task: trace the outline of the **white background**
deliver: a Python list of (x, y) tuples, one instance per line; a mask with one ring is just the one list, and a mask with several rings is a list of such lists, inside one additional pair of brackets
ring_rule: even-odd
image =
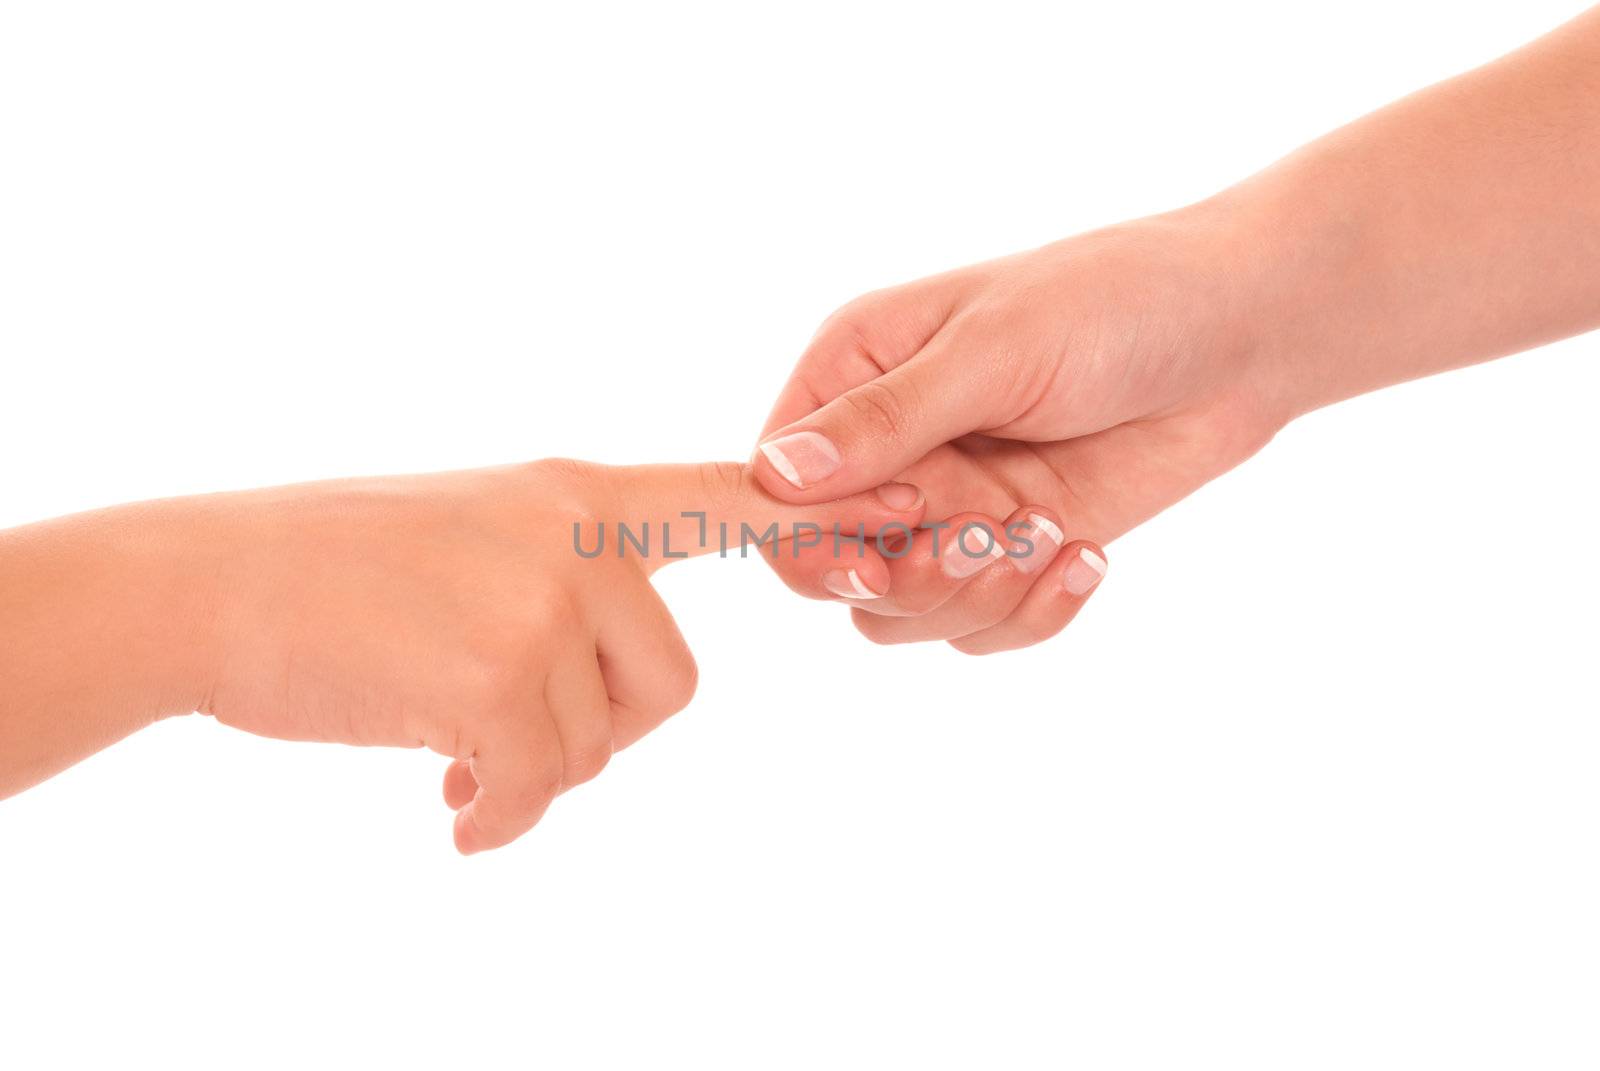
[[(698, 700), (509, 849), (465, 860), (452, 852), (436, 755), (266, 742), (194, 717), (165, 723), (0, 806), (0, 1063), (7, 1067), (213, 1066), (570, 1067), (1578, 1068), (1600, 1062), (1600, 902), (1594, 470), (1600, 340), (1589, 338), (1340, 406), (1294, 425), (1259, 458), (1110, 548), (1110, 577), (1068, 635), (1025, 653), (975, 661), (940, 646), (876, 649), (854, 633), (842, 608), (796, 600), (756, 562), (706, 560), (668, 570), (660, 581), (702, 665)], [(1575, 0), (1143, 3), (819, 4), (22, 3), (0, 8), (0, 525), (136, 498), (353, 474), (452, 468), (557, 454), (620, 462), (744, 457), (790, 364), (821, 317), (856, 293), (1204, 196), (1336, 124), (1525, 41), (1581, 9)], [(796, 659), (816, 669), (778, 692), (771, 682)]]

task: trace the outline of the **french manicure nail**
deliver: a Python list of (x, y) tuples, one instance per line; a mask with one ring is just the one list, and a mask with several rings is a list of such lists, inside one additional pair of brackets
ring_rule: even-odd
[(1105, 559), (1086, 547), (1081, 549), (1075, 559), (1068, 564), (1063, 575), (1063, 585), (1068, 593), (1075, 596), (1082, 596), (1094, 589), (1104, 576), (1107, 570), (1107, 563)]
[(1008, 553), (1014, 567), (1022, 573), (1036, 572), (1051, 561), (1066, 539), (1062, 530), (1048, 518), (1036, 513), (1029, 513), (1024, 524), (1019, 525), (1015, 531), (1017, 536)]
[(946, 576), (952, 579), (966, 579), (1007, 555), (1005, 550), (986, 527), (976, 524), (969, 524), (962, 527), (954, 542), (942, 551), (942, 567)]
[(847, 599), (864, 600), (881, 598), (883, 594), (873, 590), (864, 583), (856, 569), (836, 569), (826, 572), (821, 579), (825, 588), (834, 595)]
[(901, 511), (910, 511), (922, 503), (923, 492), (916, 486), (903, 483), (889, 483), (880, 486), (877, 490), (877, 494), (883, 504), (892, 510)]
[(812, 486), (836, 472), (842, 463), (839, 451), (829, 439), (820, 433), (806, 431), (789, 434), (761, 444), (759, 449), (776, 471), (791, 484), (802, 489)]

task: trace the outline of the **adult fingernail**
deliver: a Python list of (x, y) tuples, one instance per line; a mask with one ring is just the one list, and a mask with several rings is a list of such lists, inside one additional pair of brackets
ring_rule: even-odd
[(1083, 596), (1093, 590), (1104, 576), (1107, 570), (1107, 561), (1088, 547), (1081, 548), (1074, 560), (1069, 563), (1063, 573), (1063, 585), (1068, 593), (1075, 596)]
[(953, 543), (945, 548), (942, 555), (942, 566), (946, 576), (952, 579), (966, 579), (1007, 555), (1005, 550), (987, 527), (977, 524), (968, 524), (963, 526)]
[(839, 469), (841, 461), (839, 451), (827, 437), (819, 433), (806, 431), (789, 434), (761, 444), (759, 449), (776, 471), (786, 480), (797, 488), (807, 488), (825, 479)]
[(1014, 539), (1008, 552), (1014, 567), (1022, 573), (1036, 572), (1051, 561), (1065, 541), (1064, 533), (1054, 522), (1040, 514), (1030, 512), (1023, 523), (1014, 528)]
[(897, 511), (910, 511), (921, 503), (923, 497), (921, 489), (913, 485), (902, 483), (890, 483), (879, 486), (876, 493), (885, 506)]
[(826, 572), (821, 579), (825, 588), (834, 595), (844, 598), (858, 600), (865, 600), (881, 598), (883, 593), (877, 592), (866, 585), (856, 569), (837, 569)]

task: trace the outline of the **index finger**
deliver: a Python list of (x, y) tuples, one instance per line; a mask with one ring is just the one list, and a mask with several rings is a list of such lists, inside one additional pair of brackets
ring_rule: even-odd
[(725, 555), (755, 543), (758, 552), (772, 544), (794, 540), (813, 545), (843, 536), (874, 536), (885, 530), (912, 530), (922, 521), (926, 498), (915, 485), (892, 483), (838, 500), (808, 505), (792, 505), (773, 496), (761, 486), (749, 464), (720, 462), (699, 464), (640, 466), (614, 470), (618, 489), (619, 517), (598, 519), (601, 531), (581, 534), (580, 552), (590, 557), (602, 554), (637, 555), (650, 572), (673, 560), (717, 552)]

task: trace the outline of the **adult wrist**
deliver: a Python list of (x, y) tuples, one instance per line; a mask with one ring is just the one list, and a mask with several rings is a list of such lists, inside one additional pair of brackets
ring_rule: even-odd
[(1315, 407), (1297, 362), (1311, 357), (1283, 344), (1294, 308), (1283, 296), (1296, 287), (1291, 274), (1300, 270), (1293, 257), (1276, 248), (1284, 233), (1272, 217), (1272, 206), (1247, 191), (1229, 190), (1212, 198), (1135, 223), (1175, 255), (1182, 270), (1168, 278), (1166, 298), (1185, 322), (1184, 332), (1197, 355), (1203, 355), (1205, 370), (1201, 381), (1210, 393), (1198, 400), (1222, 401), (1233, 414), (1247, 413), (1268, 438), (1295, 417)]
[(1363, 169), (1363, 156), (1351, 156), (1338, 144), (1308, 148), (1210, 199), (1196, 209), (1226, 222), (1232, 238), (1231, 269), (1235, 277), (1242, 345), (1251, 380), (1288, 419), (1433, 369), (1415, 360), (1418, 314), (1409, 272), (1421, 270), (1413, 248), (1423, 239), (1408, 233), (1407, 223), (1386, 216), (1386, 180)]

